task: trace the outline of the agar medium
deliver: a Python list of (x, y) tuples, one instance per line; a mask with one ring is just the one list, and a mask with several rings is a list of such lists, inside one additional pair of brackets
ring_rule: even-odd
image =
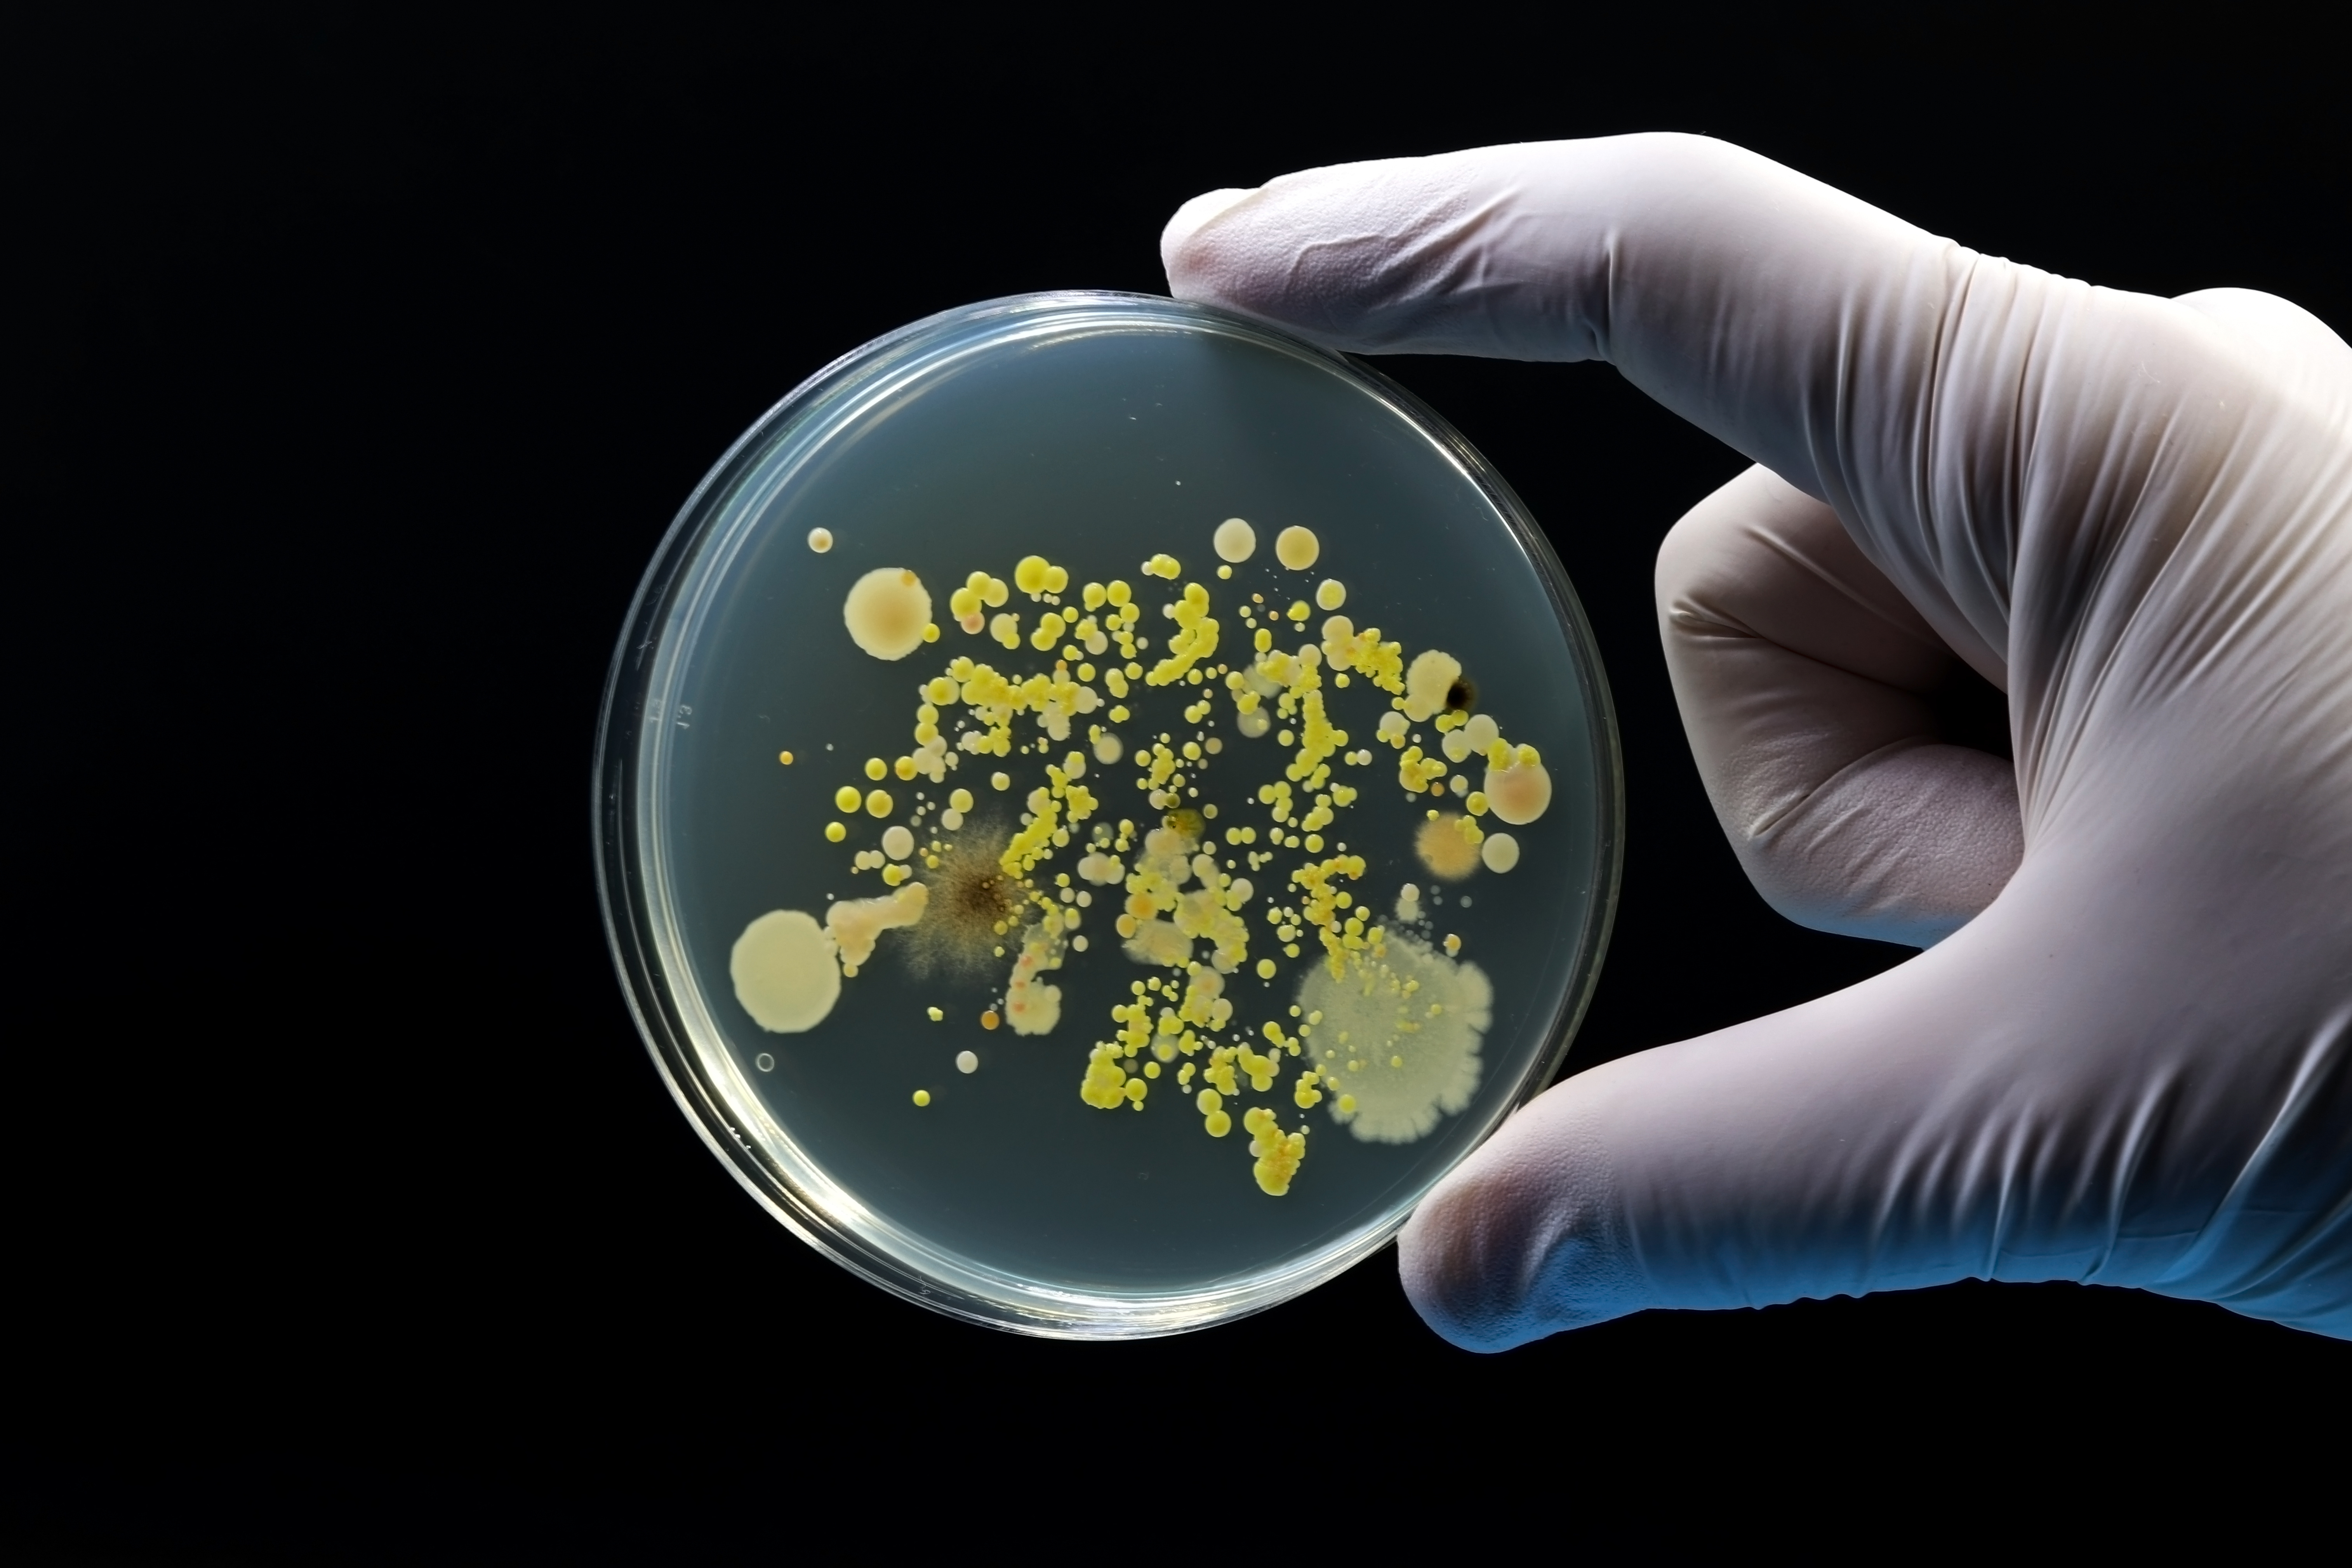
[(690, 498), (647, 572), (615, 655), (596, 763), (599, 883), (616, 963), (654, 1058), (717, 1156), (794, 1233), (881, 1287), (974, 1322), (1062, 1337), (1132, 1337), (1195, 1329), (1286, 1300), (1379, 1248), (1425, 1192), (1554, 1073), (1596, 978), (1615, 894), (1622, 806), (1601, 666), (1567, 579), (1517, 499), (1458, 434), (1382, 377), (1255, 322), (1151, 296), (1049, 293), (976, 305), (913, 324), (833, 364), (763, 416)]

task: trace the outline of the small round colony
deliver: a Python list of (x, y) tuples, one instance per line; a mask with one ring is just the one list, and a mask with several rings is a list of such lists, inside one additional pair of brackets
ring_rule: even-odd
[(1217, 527), (1213, 537), (1213, 546), (1219, 558), (1226, 563), (1238, 563), (1245, 561), (1254, 553), (1255, 543), (1255, 531), (1244, 519), (1228, 518)]
[(1327, 612), (1338, 611), (1345, 604), (1347, 594), (1344, 586), (1339, 580), (1327, 578), (1318, 584), (1316, 593), (1316, 602), (1319, 608)]
[(808, 547), (814, 552), (821, 554), (829, 552), (834, 542), (834, 536), (830, 531), (823, 527), (812, 528), (807, 537)]
[(967, 1075), (976, 1072), (980, 1064), (976, 1053), (969, 1049), (959, 1052), (955, 1058), (955, 1064), (959, 1071)]
[(1059, 594), (1067, 586), (1068, 574), (1066, 568), (1049, 563), (1043, 556), (1031, 555), (1022, 559), (1015, 566), (1014, 584), (1033, 600), (1045, 594)]
[(1441, 751), (1449, 761), (1460, 763), (1474, 754), (1485, 755), (1500, 737), (1500, 731), (1494, 719), (1487, 714), (1474, 714), (1462, 725), (1446, 733), (1441, 743)]
[(1304, 571), (1313, 566), (1319, 554), (1319, 541), (1311, 530), (1293, 525), (1281, 531), (1276, 541), (1276, 554), (1283, 566), (1295, 571)]

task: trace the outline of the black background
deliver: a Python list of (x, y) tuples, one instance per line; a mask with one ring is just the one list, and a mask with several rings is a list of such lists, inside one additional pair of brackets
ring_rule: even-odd
[[(110, 1561), (670, 1557), (708, 1541), (791, 1548), (808, 1518), (854, 1514), (869, 1542), (939, 1526), (1012, 1546), (1064, 1533), (1246, 1547), (1242, 1515), (1273, 1504), (1286, 1542), (1353, 1527), (1536, 1520), (1568, 1552), (1615, 1531), (1641, 1556), (1721, 1531), (1760, 1543), (2003, 1541), (1980, 1510), (2047, 1506), (2058, 1532), (2228, 1519), (2250, 1550), (2291, 1515), (2352, 1394), (2352, 1347), (2133, 1291), (1979, 1285), (1738, 1313), (1649, 1313), (1490, 1359), (1454, 1352), (1418, 1325), (1385, 1256), (1284, 1309), (1181, 1341), (1097, 1348), (1028, 1342), (952, 1324), (864, 1287), (781, 1231), (707, 1153), (656, 1080), (611, 977), (591, 881), (588, 760), (611, 642), (652, 546), (695, 481), (740, 431), (807, 373), (881, 331), (961, 301), (1047, 287), (1162, 289), (1157, 232), (1186, 195), (1320, 163), (1662, 127), (1731, 138), (1976, 247), (2125, 289), (2267, 288), (2352, 331), (2352, 140), (2323, 39), (2242, 12), (2193, 34), (1983, 7), (1888, 22), (1875, 6), (1601, 21), (1578, 10), (1377, 16), (862, 13), (848, 24), (772, 9), (433, 27), (341, 9), (93, 23), (18, 10), (5, 56), (12, 289), (5, 479), (17, 626), (8, 1193), (7, 1528), (47, 1553)], [(1656, 650), (1648, 573), (1664, 529), (1741, 462), (1595, 367), (1399, 359), (1383, 366), (1458, 423), (1544, 519), (1594, 621), (1621, 711), (1632, 834), (1613, 952), (1570, 1070), (1815, 996), (1903, 956), (1779, 921), (1743, 882), (1701, 795)]]

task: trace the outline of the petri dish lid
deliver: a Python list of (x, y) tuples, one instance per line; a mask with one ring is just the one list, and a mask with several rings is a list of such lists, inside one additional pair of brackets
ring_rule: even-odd
[(1424, 1193), (1552, 1077), (1596, 982), (1617, 892), (1622, 807), (1617, 741), (1601, 661), (1567, 577), (1518, 500), (1464, 438), (1407, 393), (1362, 365), (1243, 318), (1154, 296), (1057, 291), (980, 303), (919, 321), (841, 358), (775, 405), (723, 457), (686, 504), (646, 571), (615, 651), (598, 738), (595, 819), (600, 892), (616, 968), (650, 1052), (688, 1118), (741, 1184), (795, 1235), (884, 1289), (966, 1320), (1041, 1335), (1105, 1339), (1180, 1332), (1265, 1308), (1333, 1276), (1387, 1243)]

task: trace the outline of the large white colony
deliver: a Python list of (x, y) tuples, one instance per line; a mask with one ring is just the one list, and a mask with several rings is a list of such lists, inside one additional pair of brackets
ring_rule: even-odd
[(1491, 1021), (1492, 986), (1477, 964), (1448, 958), (1414, 933), (1391, 925), (1386, 936), (1386, 958), (1338, 980), (1326, 964), (1317, 963), (1300, 988), (1298, 1005), (1305, 1016), (1322, 1015), (1310, 1037), (1315, 1064), (1339, 1094), (1353, 1098), (1352, 1111), (1335, 1104), (1334, 1114), (1360, 1141), (1399, 1143), (1414, 1142), (1434, 1129), (1441, 1117), (1467, 1108), (1482, 1079), (1481, 1044)]

